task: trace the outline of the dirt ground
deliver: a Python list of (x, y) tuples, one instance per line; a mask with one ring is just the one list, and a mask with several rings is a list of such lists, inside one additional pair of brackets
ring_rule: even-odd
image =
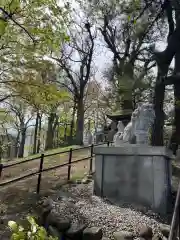
[[(42, 196), (49, 196), (59, 189), (63, 184), (67, 183), (67, 177), (68, 167), (67, 166), (50, 171), (46, 172), (42, 174), (41, 186), (39, 195), (36, 194), (37, 182), (38, 176), (35, 176), (26, 180), (14, 183), (5, 187), (1, 187), (0, 198), (0, 240), (9, 239), (9, 231), (7, 231), (7, 224), (9, 220), (16, 220), (23, 219), (29, 214), (34, 214), (34, 211), (37, 200)], [(2, 178), (0, 179), (0, 183), (38, 170), (39, 166), (39, 160), (33, 160), (32, 162), (24, 163), (23, 164), (8, 168), (3, 171)], [(86, 160), (72, 165), (71, 170), (71, 179), (82, 178), (89, 170), (90, 160)], [(46, 158), (44, 162), (44, 168), (52, 167), (61, 164), (68, 162), (69, 154), (60, 154), (50, 157)], [(73, 161), (90, 156), (90, 150), (88, 149), (78, 150), (72, 153), (72, 160)]]
[[(33, 215), (35, 214), (36, 204), (39, 198), (43, 196), (50, 196), (57, 192), (56, 191), (60, 189), (63, 184), (67, 183), (67, 173), (68, 167), (58, 168), (58, 169), (43, 173), (42, 177), (40, 194), (36, 195), (37, 181), (38, 176), (35, 176), (26, 180), (15, 183), (5, 187), (1, 187), (0, 198), (0, 239), (5, 240), (9, 239), (9, 232), (7, 226), (8, 221), (11, 220), (19, 221), (25, 218), (28, 214)], [(39, 161), (35, 160), (35, 161), (13, 167), (5, 170), (2, 177), (0, 182), (6, 181), (18, 176), (26, 174), (37, 170), (39, 166)], [(84, 174), (89, 171), (89, 159), (72, 165), (71, 172), (71, 179), (75, 179), (82, 178)], [(53, 166), (64, 163), (68, 161), (68, 154), (51, 156), (45, 160), (44, 168)], [(180, 164), (173, 161), (172, 168), (173, 177), (172, 180), (173, 186), (173, 190), (176, 191), (179, 183), (180, 175)], [(74, 152), (72, 157), (72, 161), (89, 156), (90, 156), (90, 152), (87, 148), (86, 150), (78, 150)]]

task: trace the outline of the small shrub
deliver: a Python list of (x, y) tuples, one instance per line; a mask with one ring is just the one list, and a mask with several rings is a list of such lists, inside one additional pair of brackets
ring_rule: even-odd
[(48, 236), (47, 232), (44, 228), (39, 226), (36, 222), (34, 218), (30, 216), (27, 217), (28, 225), (27, 227), (24, 227), (20, 225), (13, 221), (9, 221), (8, 224), (8, 225), (11, 230), (12, 234), (10, 239), (13, 240), (58, 240), (58, 238), (55, 238), (51, 236)]

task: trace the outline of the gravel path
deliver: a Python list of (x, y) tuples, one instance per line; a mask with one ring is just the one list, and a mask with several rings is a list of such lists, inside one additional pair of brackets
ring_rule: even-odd
[(119, 231), (123, 230), (132, 232), (136, 234), (138, 233), (139, 229), (143, 225), (149, 226), (153, 228), (154, 233), (159, 232), (159, 223), (156, 216), (150, 217), (130, 208), (124, 208), (114, 205), (112, 205), (104, 201), (100, 198), (92, 195), (92, 191), (93, 187), (92, 183), (88, 184), (80, 184), (75, 187), (67, 187), (63, 190), (68, 197), (63, 200), (59, 200), (57, 196), (53, 199), (56, 211), (63, 215), (65, 215), (71, 219), (76, 223), (85, 223), (91, 226), (95, 226), (103, 228), (103, 236), (112, 238), (112, 232)]

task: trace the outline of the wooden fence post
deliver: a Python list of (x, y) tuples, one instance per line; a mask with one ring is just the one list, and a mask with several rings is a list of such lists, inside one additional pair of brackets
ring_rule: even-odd
[(38, 181), (37, 186), (37, 194), (39, 194), (40, 190), (41, 179), (42, 175), (43, 166), (44, 160), (44, 154), (41, 154), (40, 162), (39, 169)]
[(0, 179), (2, 175), (3, 166), (2, 162), (0, 165)]
[(180, 204), (179, 202), (178, 213), (178, 236), (180, 240)]
[(72, 154), (72, 147), (69, 152), (69, 158), (68, 165), (69, 163), (68, 168), (68, 173), (67, 180), (69, 181), (70, 180), (71, 170)]
[(92, 168), (93, 156), (93, 151), (94, 145), (92, 143), (91, 148), (91, 152), (90, 163), (89, 174), (93, 173), (92, 172)]

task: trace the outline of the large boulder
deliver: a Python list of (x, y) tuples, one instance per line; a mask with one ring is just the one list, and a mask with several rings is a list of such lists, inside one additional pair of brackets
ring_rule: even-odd
[(50, 236), (58, 238), (58, 240), (60, 240), (62, 238), (62, 234), (58, 231), (58, 229), (50, 225), (48, 228), (48, 232)]
[(160, 226), (160, 230), (164, 237), (165, 236), (167, 239), (169, 236), (170, 230), (170, 226), (165, 224), (161, 224)]
[(39, 221), (40, 225), (45, 226), (46, 221), (47, 217), (50, 213), (53, 210), (54, 206), (52, 199), (45, 199), (41, 201), (38, 204), (37, 208), (37, 212), (39, 216)]
[(101, 228), (97, 227), (88, 227), (90, 228), (86, 228), (83, 232), (83, 240), (101, 240), (103, 235), (102, 230)]
[(134, 236), (133, 233), (126, 231), (117, 231), (119, 232), (114, 232), (113, 235), (115, 239), (116, 240), (133, 240)]
[(139, 231), (139, 236), (147, 240), (152, 239), (153, 235), (153, 232), (151, 227), (145, 225), (141, 227)]
[(162, 237), (157, 234), (155, 234), (152, 238), (152, 240), (163, 240)]
[(59, 232), (64, 232), (68, 229), (70, 228), (71, 223), (70, 219), (64, 217), (59, 214), (58, 214), (55, 210), (51, 211), (48, 215), (46, 219), (46, 224), (45, 222), (46, 228), (50, 225), (51, 225), (57, 228)]
[(86, 227), (85, 225), (77, 224), (72, 224), (70, 228), (66, 231), (65, 236), (69, 239), (74, 240), (78, 240), (82, 239), (83, 235), (83, 232)]

